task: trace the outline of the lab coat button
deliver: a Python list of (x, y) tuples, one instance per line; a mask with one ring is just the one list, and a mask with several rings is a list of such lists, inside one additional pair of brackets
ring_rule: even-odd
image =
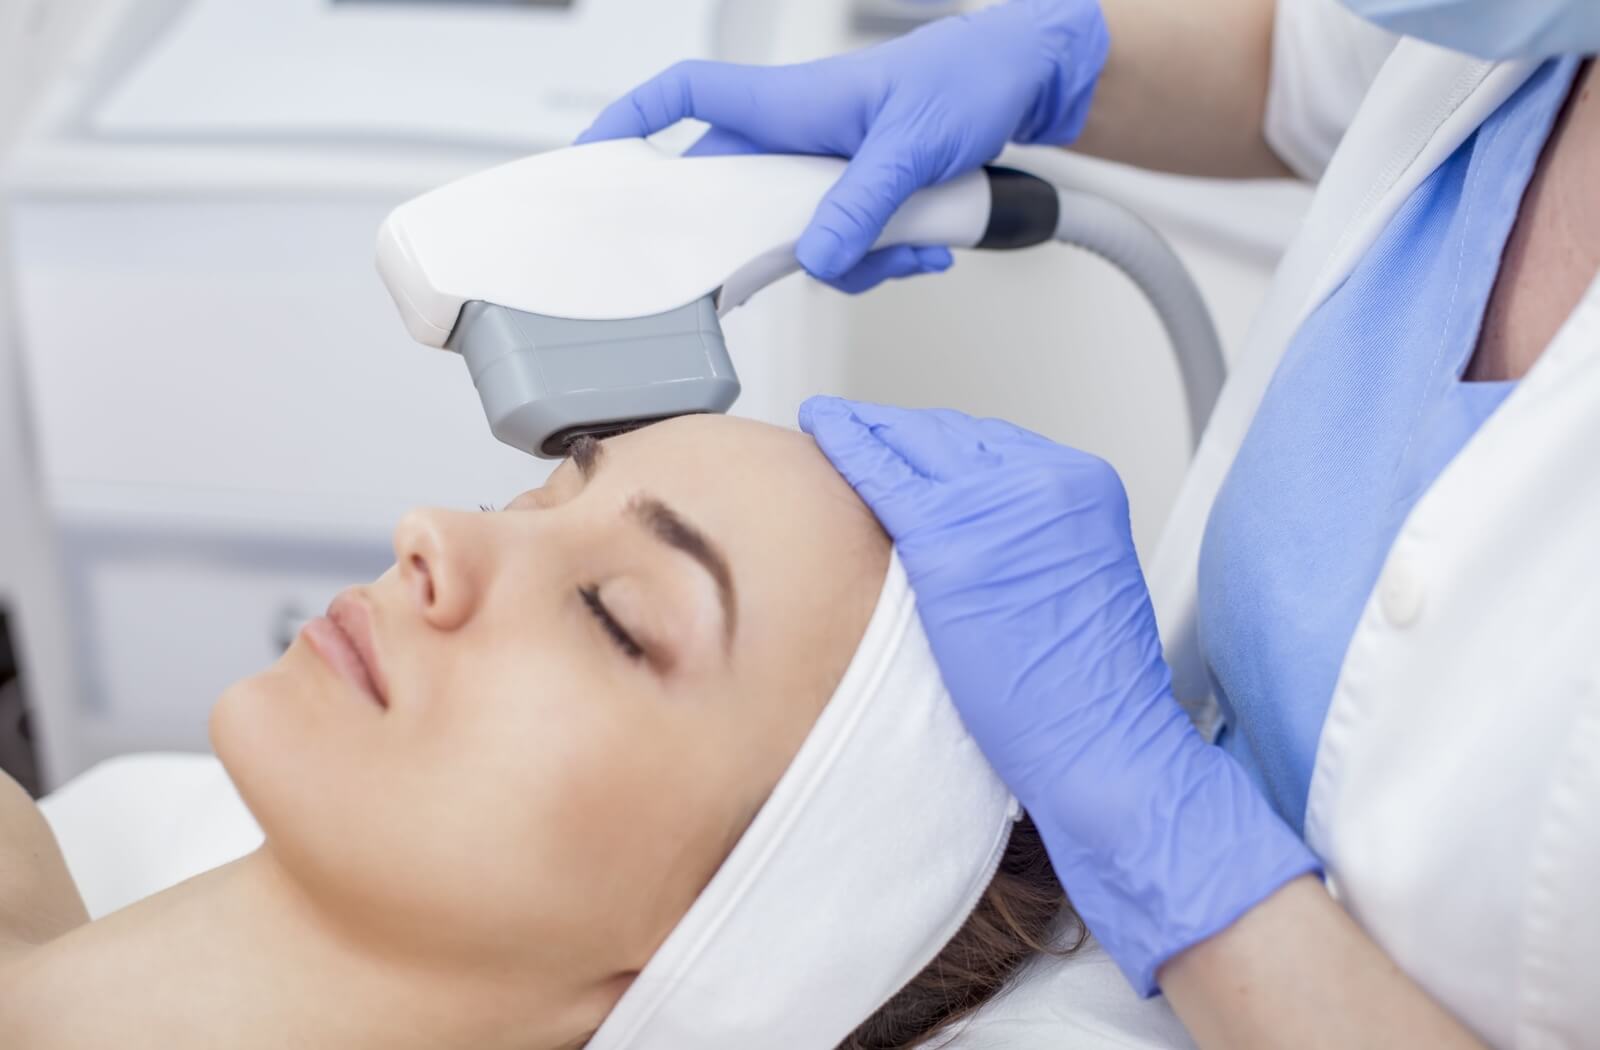
[(1386, 572), (1380, 586), (1380, 603), (1384, 614), (1393, 626), (1403, 628), (1411, 626), (1419, 619), (1424, 601), (1424, 588), (1418, 573), (1406, 562), (1397, 562)]

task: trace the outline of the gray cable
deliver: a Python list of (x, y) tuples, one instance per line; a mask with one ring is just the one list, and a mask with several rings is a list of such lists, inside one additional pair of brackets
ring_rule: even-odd
[(1061, 212), (1055, 239), (1098, 255), (1128, 275), (1151, 303), (1172, 344), (1184, 386), (1193, 442), (1197, 447), (1226, 378), (1226, 365), (1212, 316), (1191, 274), (1164, 237), (1135, 213), (1100, 196), (1058, 186)]

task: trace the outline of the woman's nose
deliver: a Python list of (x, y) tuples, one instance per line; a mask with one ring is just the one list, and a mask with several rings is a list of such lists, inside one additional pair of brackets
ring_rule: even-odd
[(405, 515), (396, 529), (394, 540), (396, 562), (402, 584), (425, 619), (437, 629), (453, 630), (469, 620), (478, 601), (480, 577), (477, 561), (485, 555), (484, 544), (468, 536), (473, 515), (437, 510), (414, 510)]

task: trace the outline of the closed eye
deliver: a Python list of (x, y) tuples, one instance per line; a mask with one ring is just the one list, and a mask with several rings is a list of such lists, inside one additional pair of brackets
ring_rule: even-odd
[(598, 587), (592, 586), (579, 587), (579, 593), (585, 605), (614, 643), (630, 660), (641, 660), (646, 656), (645, 651), (617, 621), (611, 614), (599, 595)]

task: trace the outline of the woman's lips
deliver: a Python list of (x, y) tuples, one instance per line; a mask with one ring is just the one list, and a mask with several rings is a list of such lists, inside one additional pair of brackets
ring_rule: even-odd
[(324, 616), (309, 621), (302, 629), (302, 633), (310, 644), (335, 671), (386, 710), (388, 706), (386, 685), (373, 641), (370, 615), (365, 602), (352, 591), (345, 591), (333, 600)]

